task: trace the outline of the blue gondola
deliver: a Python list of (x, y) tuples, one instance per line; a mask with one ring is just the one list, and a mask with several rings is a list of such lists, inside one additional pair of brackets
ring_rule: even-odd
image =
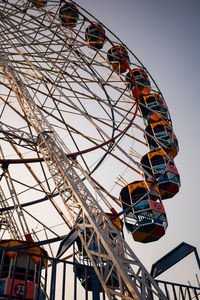
[(75, 27), (79, 18), (79, 13), (78, 9), (74, 4), (67, 2), (60, 8), (60, 10), (59, 15), (63, 26), (70, 27), (70, 28)]
[[(90, 267), (91, 265), (89, 257), (88, 257), (78, 233), (74, 227), (61, 243), (57, 254), (57, 258), (60, 258), (72, 245), (72, 244), (76, 243), (78, 249), (79, 255), (75, 256), (75, 260), (77, 264), (74, 266), (74, 270), (83, 287), (90, 291), (94, 290), (94, 285), (98, 281), (94, 280), (95, 273), (93, 267)], [(119, 284), (117, 274), (114, 269), (110, 274), (110, 265), (107, 264), (106, 261), (99, 263), (97, 258), (96, 264), (97, 268), (103, 268), (105, 273), (109, 274), (108, 277), (107, 285), (118, 288)], [(95, 233), (91, 240), (90, 235), (90, 230), (86, 228), (84, 232), (85, 232), (86, 236), (86, 241), (88, 248), (94, 252), (103, 251), (99, 249), (99, 245), (97, 241), (97, 237)], [(118, 217), (111, 213), (105, 213), (110, 218), (112, 223), (121, 235), (123, 230), (123, 224), (122, 220)], [(117, 238), (116, 232), (111, 230), (108, 232), (109, 236), (109, 244), (113, 247), (113, 240)], [(124, 252), (123, 245), (118, 245), (117, 255), (124, 258)], [(104, 230), (104, 225), (106, 222), (106, 218), (105, 221), (101, 224), (98, 225)], [(98, 288), (99, 292), (102, 292), (102, 287), (100, 283)], [(82, 218), (77, 222), (82, 223)]]
[(148, 124), (160, 121), (161, 120), (165, 120), (167, 123), (170, 120), (168, 110), (166, 105), (162, 97), (157, 94), (149, 94), (147, 95), (140, 95), (140, 100), (139, 104), (141, 112), (143, 117), (147, 122)]
[(103, 27), (99, 24), (92, 24), (86, 28), (85, 34), (85, 38), (89, 45), (92, 49), (97, 50), (102, 49), (102, 48), (104, 44), (106, 39), (105, 36), (105, 31)]
[[(85, 266), (84, 266), (80, 264), (75, 267), (75, 272), (80, 281), (82, 286), (91, 292), (94, 288), (94, 283), (95, 285), (94, 276), (95, 276), (93, 268), (88, 268), (87, 271), (87, 275), (85, 269), (86, 271)], [(111, 220), (114, 226), (118, 229), (121, 234), (123, 230), (123, 223), (119, 217), (115, 218), (115, 217), (116, 216), (111, 213), (106, 213), (106, 214)], [(116, 271), (114, 269), (110, 275), (109, 275), (107, 283), (107, 286), (111, 286), (117, 288), (119, 287), (119, 283)], [(78, 247), (79, 251), (81, 252), (84, 258), (84, 261), (87, 262), (87, 265), (91, 265), (89, 259), (82, 246), (80, 239), (79, 238), (76, 240)], [(90, 244), (89, 249), (95, 251), (93, 252), (98, 252), (98, 247), (97, 242), (94, 236)], [(104, 266), (101, 266), (104, 270), (105, 273), (109, 273), (110, 270), (105, 261)], [(111, 246), (113, 245), (112, 240), (112, 239), (116, 237), (114, 232), (111, 233), (109, 242)], [(124, 252), (123, 247), (119, 247), (120, 251), (119, 250), (118, 256), (122, 257), (124, 256)], [(100, 292), (104, 291), (103, 290), (101, 285), (99, 281), (99, 292)], [(97, 261), (97, 267), (100, 268), (100, 267), (99, 263)]]
[(149, 146), (150, 150), (158, 150), (159, 148), (163, 148), (170, 157), (174, 158), (177, 154), (179, 149), (178, 145), (178, 141), (175, 134), (173, 133), (171, 125), (164, 121), (159, 121), (154, 123), (150, 123), (145, 129), (145, 139), (146, 139)]

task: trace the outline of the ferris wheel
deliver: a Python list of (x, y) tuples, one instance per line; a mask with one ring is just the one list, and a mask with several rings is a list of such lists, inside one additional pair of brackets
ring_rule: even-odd
[[(52, 256), (56, 254), (58, 247), (50, 243), (56, 237), (58, 242), (72, 230), (77, 231), (79, 254), (84, 253), (92, 264), (109, 299), (115, 295), (122, 299), (126, 296), (130, 299), (144, 299), (150, 290), (162, 299), (166, 299), (141, 263), (124, 240), (122, 232), (123, 222), (135, 241), (146, 243), (156, 241), (164, 235), (167, 227), (167, 219), (162, 200), (173, 197), (178, 191), (180, 186), (180, 178), (173, 159), (178, 154), (178, 141), (173, 131), (172, 122), (164, 99), (156, 83), (138, 58), (107, 28), (91, 14), (74, 2), (37, 0), (22, 1), (0, 1), (1, 20), (0, 29), (0, 81), (1, 87), (0, 100), (0, 131), (1, 145), (0, 162), (2, 167), (0, 196), (1, 210), (1, 239), (7, 239), (37, 242), (46, 240), (45, 248)], [(115, 279), (111, 285), (110, 277)], [(148, 286), (146, 278), (152, 287)]]

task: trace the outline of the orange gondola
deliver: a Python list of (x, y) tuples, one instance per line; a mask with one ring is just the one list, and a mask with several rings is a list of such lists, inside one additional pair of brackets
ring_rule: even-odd
[(34, 6), (37, 6), (35, 7), (39, 9), (45, 7), (48, 1), (49, 0), (29, 0), (29, 2), (33, 3)]
[(126, 49), (123, 45), (119, 45), (113, 47), (108, 51), (107, 56), (109, 62), (112, 66), (113, 70), (117, 72), (122, 73), (126, 72), (128, 68), (128, 66), (130, 62), (127, 50)]
[(137, 93), (137, 90), (133, 79), (132, 76), (133, 76), (137, 84), (138, 91), (139, 95), (145, 95), (150, 93), (150, 81), (149, 81), (147, 73), (142, 69), (133, 69), (132, 71), (131, 69), (132, 77), (130, 73), (130, 72), (127, 73), (126, 78), (128, 89), (132, 91), (134, 97), (136, 97)]

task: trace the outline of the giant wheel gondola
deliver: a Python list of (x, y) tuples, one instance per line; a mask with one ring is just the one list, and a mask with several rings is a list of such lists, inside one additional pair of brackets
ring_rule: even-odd
[[(153, 189), (157, 184), (157, 180), (141, 162), (142, 157), (150, 151), (148, 143), (154, 141), (154, 148), (164, 152), (169, 161), (173, 161), (173, 156), (167, 139), (173, 139), (172, 123), (163, 97), (153, 78), (135, 55), (112, 33), (104, 25), (73, 1), (67, 2), (37, 0), (27, 1), (0, 1), (1, 19), (0, 30), (1, 120), (0, 124), (1, 140), (2, 189), (1, 194), (2, 220), (2, 236), (20, 239), (30, 238), (41, 241), (65, 235), (69, 229), (76, 228), (85, 252), (92, 263), (108, 296), (115, 294), (122, 298), (126, 295), (139, 298), (149, 293), (150, 288), (146, 280), (154, 284), (145, 269), (132, 252), (104, 212), (110, 210), (113, 215), (122, 211), (123, 205), (119, 199), (120, 190), (124, 187), (126, 181), (143, 180), (151, 181)], [(150, 132), (151, 138), (146, 141), (144, 137), (150, 134), (144, 127), (149, 126), (155, 118), (157, 122), (167, 122), (171, 134), (164, 133), (164, 140), (157, 138), (156, 134)], [(114, 261), (113, 274), (117, 277), (118, 287), (107, 286), (102, 270), (95, 263), (96, 259), (111, 266)], [(95, 256), (91, 249), (92, 235), (97, 239), (99, 247)], [(161, 292), (155, 285), (153, 292), (164, 298)], [(173, 153), (177, 153), (178, 145), (173, 141)], [(131, 268), (132, 263), (139, 269), (138, 273)], [(145, 282), (140, 278), (143, 271), (145, 275)], [(151, 97), (155, 100), (150, 102), (146, 101)], [(53, 246), (51, 253), (56, 251)], [(118, 259), (122, 261), (117, 265)], [(132, 278), (137, 282), (133, 284)], [(110, 259), (105, 259), (106, 254)]]

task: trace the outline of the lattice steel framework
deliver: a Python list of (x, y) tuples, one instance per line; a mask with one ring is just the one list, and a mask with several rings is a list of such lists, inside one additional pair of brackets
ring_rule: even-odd
[[(80, 173), (89, 181), (94, 189), (95, 187), (90, 178), (80, 165), (72, 159), (68, 159), (66, 155), (69, 151), (52, 127), (44, 117), (39, 109), (35, 104), (25, 85), (15, 70), (5, 53), (1, 55), (0, 64), (6, 78), (9, 82), (16, 97), (27, 118), (28, 123), (34, 128), (37, 136), (37, 145), (47, 165), (56, 187), (63, 201), (67, 211), (66, 222), (70, 228), (75, 226), (85, 250), (106, 293), (109, 299), (112, 299), (113, 295), (120, 297), (122, 299), (147, 299), (152, 294), (156, 295), (159, 299), (167, 299), (147, 271), (117, 230), (113, 225), (92, 195), (89, 188), (83, 182), (80, 178)], [(113, 279), (118, 282), (119, 289), (107, 284), (109, 280), (111, 283)], [(98, 249), (92, 250), (91, 244), (95, 240)], [(96, 188), (96, 192), (102, 197), (101, 192)]]

